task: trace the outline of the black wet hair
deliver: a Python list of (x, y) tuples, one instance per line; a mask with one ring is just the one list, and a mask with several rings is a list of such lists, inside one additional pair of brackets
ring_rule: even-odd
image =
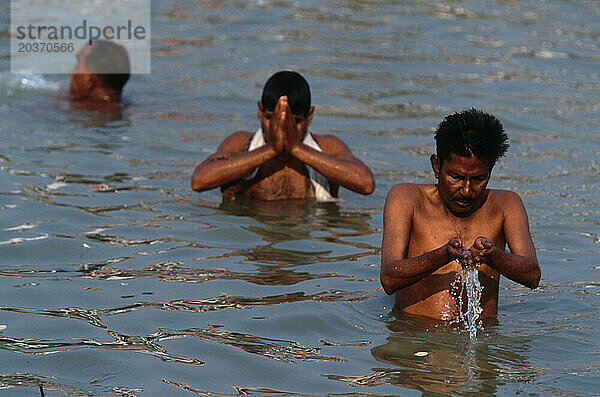
[(307, 116), (311, 106), (311, 97), (310, 88), (304, 77), (295, 71), (280, 71), (271, 76), (264, 85), (261, 101), (264, 111), (274, 111), (277, 102), (281, 96), (288, 96), (288, 103), (293, 114)]
[(492, 169), (498, 159), (504, 155), (509, 147), (508, 138), (500, 121), (492, 115), (476, 109), (472, 108), (467, 110), (447, 116), (438, 126), (435, 135), (437, 156), (441, 164), (445, 160), (449, 159), (451, 153), (464, 157), (474, 156), (488, 161), (489, 168)]
[(130, 64), (127, 52), (123, 46), (111, 41), (101, 40), (91, 42), (92, 50), (85, 61), (93, 72), (98, 74), (102, 84), (106, 88), (114, 91), (121, 92), (123, 88), (130, 76)]

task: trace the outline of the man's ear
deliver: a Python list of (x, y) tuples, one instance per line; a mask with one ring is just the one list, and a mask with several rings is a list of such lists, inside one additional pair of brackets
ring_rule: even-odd
[(312, 121), (315, 108), (316, 107), (312, 106), (311, 107), (309, 110), (307, 117), (307, 125), (310, 125)]
[(257, 102), (258, 108), (258, 118), (260, 122), (262, 119), (263, 113), (263, 109), (262, 102), (260, 101)]
[(438, 156), (436, 154), (432, 154), (430, 157), (430, 161), (432, 169), (434, 173), (436, 179), (439, 179), (440, 164)]
[(83, 83), (86, 90), (86, 92), (91, 93), (95, 88), (100, 87), (102, 88), (102, 85), (100, 77), (97, 73), (87, 73), (84, 77), (84, 83)]

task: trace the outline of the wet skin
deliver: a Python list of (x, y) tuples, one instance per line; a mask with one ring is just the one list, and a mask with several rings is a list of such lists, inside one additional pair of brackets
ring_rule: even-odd
[[(243, 150), (254, 133), (241, 131), (233, 134), (222, 142), (216, 152), (197, 166), (192, 177), (192, 188), (198, 192), (233, 183), (240, 186), (240, 195), (261, 200), (286, 200), (293, 199), (304, 200), (312, 198), (311, 185), (306, 166), (310, 166), (328, 179), (333, 197), (337, 197), (339, 185), (360, 193), (369, 195), (374, 189), (374, 181), (371, 171), (360, 160), (356, 158), (341, 140), (331, 135), (312, 135), (322, 150), (322, 153), (306, 145), (302, 141), (312, 120), (314, 107), (305, 115), (292, 115), (286, 96), (281, 96), (273, 111), (264, 110), (262, 104), (258, 102), (258, 116), (267, 145), (248, 152)], [(242, 178), (258, 166), (259, 170), (255, 178), (248, 182)]]
[(121, 100), (121, 93), (107, 88), (103, 86), (99, 75), (93, 71), (86, 61), (93, 50), (93, 45), (85, 45), (78, 53), (76, 57), (77, 61), (73, 68), (71, 73), (70, 92), (70, 98), (78, 108), (93, 108), (98, 106), (102, 107), (105, 104), (118, 104)]
[[(452, 285), (462, 264), (479, 268), (479, 279), (483, 289), (481, 301), (482, 313), (480, 318), (496, 316), (497, 310), (499, 279), (501, 274), (530, 288), (537, 287), (540, 275), (534, 246), (530, 235), (526, 211), (518, 195), (510, 191), (486, 189), (491, 173), (486, 161), (472, 156), (468, 158), (451, 154), (449, 158), (440, 163), (435, 155), (431, 157), (432, 168), (438, 181), (437, 185), (400, 184), (395, 186), (388, 194), (384, 211), (384, 230), (382, 246), (381, 283), (388, 294), (396, 293), (396, 308), (406, 314), (427, 317), (439, 320), (454, 319), (459, 309), (457, 292)], [(504, 251), (508, 244), (510, 252)]]

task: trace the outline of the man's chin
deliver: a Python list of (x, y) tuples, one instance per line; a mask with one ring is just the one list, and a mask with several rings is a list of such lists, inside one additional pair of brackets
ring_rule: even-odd
[(72, 100), (78, 100), (79, 98), (79, 96), (77, 94), (76, 89), (75, 91), (72, 87), (69, 92), (69, 95)]
[(82, 101), (86, 99), (86, 96), (83, 95), (75, 90), (71, 90), (69, 94), (70, 98), (70, 100), (75, 101)]
[(457, 203), (452, 203), (452, 204), (449, 208), (452, 213), (458, 216), (467, 216), (473, 213), (475, 209), (475, 205), (472, 203), (467, 204), (469, 205), (461, 205)]

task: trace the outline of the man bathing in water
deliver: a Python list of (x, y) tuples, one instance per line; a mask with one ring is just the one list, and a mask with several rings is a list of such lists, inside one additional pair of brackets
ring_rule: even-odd
[(282, 71), (271, 76), (264, 86), (261, 100), (258, 104), (258, 118), (262, 127), (255, 133), (240, 131), (229, 136), (220, 145), (216, 151), (197, 166), (192, 176), (191, 185), (194, 190), (201, 191), (221, 187), (224, 199), (234, 200), (239, 197), (263, 200), (315, 199), (322, 201), (332, 200), (338, 197), (339, 185), (365, 195), (373, 192), (375, 183), (370, 169), (351, 153), (348, 147), (339, 139), (331, 135), (315, 135), (307, 131), (315, 112), (311, 102), (309, 85), (301, 75), (292, 71)]
[[(438, 184), (434, 185), (398, 184), (389, 191), (385, 204), (380, 279), (386, 294), (396, 293), (396, 308), (405, 314), (443, 320), (457, 319), (459, 312), (457, 290), (451, 286), (462, 266), (475, 266), (479, 271), (479, 278), (482, 288), (480, 319), (492, 318), (497, 315), (499, 280), (501, 275), (532, 289), (538, 286), (541, 274), (529, 229), (527, 213), (518, 194), (504, 190), (486, 189), (495, 162), (508, 150), (507, 137), (500, 122), (491, 115), (473, 109), (448, 116), (438, 127), (436, 133), (436, 153), (429, 159)], [(510, 252), (505, 250), (507, 244)]]
[(111, 41), (98, 40), (85, 45), (77, 54), (77, 62), (72, 70), (70, 86), (70, 99), (85, 108), (104, 107), (120, 103), (122, 90), (130, 76), (130, 64), (128, 55), (124, 47)]

